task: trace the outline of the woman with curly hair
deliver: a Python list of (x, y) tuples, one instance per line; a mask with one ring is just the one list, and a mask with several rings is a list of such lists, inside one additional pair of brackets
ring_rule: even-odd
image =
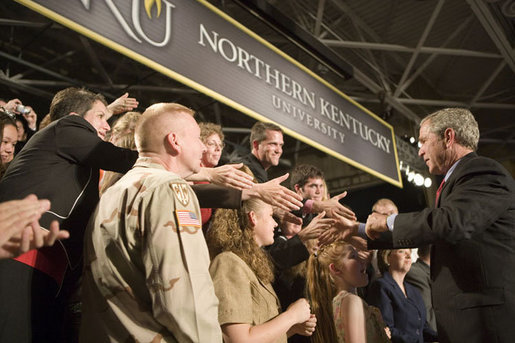
[(285, 312), (281, 313), (279, 301), (271, 285), (273, 278), (273, 266), (268, 256), (261, 247), (273, 243), (274, 228), (278, 225), (272, 217), (273, 210), (271, 206), (259, 200), (253, 199), (243, 202), (241, 209), (237, 210), (220, 209), (216, 211), (210, 229), (207, 234), (207, 240), (213, 260), (210, 267), (210, 271), (219, 303), (219, 319), (225, 343), (245, 342), (274, 343), (287, 341), (287, 335), (298, 334), (311, 335), (315, 328), (316, 318), (310, 314), (309, 305), (305, 299), (300, 299), (289, 306)]
[(329, 245), (321, 248), (316, 255), (310, 256), (307, 269), (307, 289), (313, 311), (318, 320), (319, 324), (311, 340), (314, 343), (336, 342), (341, 343), (375, 343), (390, 342), (389, 335), (378, 309), (368, 305), (356, 294), (356, 288), (365, 286), (368, 282), (365, 263), (360, 259), (356, 250), (352, 245), (342, 241), (337, 241)]

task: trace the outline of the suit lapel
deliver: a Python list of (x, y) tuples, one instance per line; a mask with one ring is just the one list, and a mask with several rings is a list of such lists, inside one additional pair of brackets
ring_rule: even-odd
[(460, 161), (450, 176), (444, 184), (437, 202), (436, 207), (440, 207), (440, 205), (445, 198), (452, 189), (454, 184), (456, 180), (461, 174), (462, 169), (467, 160), (474, 157), (477, 157), (477, 154), (474, 152), (472, 152), (462, 157)]

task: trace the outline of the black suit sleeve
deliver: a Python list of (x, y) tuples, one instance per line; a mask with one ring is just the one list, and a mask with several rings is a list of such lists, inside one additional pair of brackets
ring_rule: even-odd
[[(475, 235), (480, 235), (496, 221), (506, 221), (505, 228), (510, 227), (509, 217), (503, 218), (503, 214), (508, 213), (508, 209), (515, 201), (515, 192), (513, 178), (496, 162), (492, 160), (475, 156), (475, 158), (471, 158), (461, 161), (443, 189), (439, 207), (433, 209), (427, 208), (420, 212), (407, 213), (398, 215), (395, 220), (393, 233), (384, 235), (377, 241), (369, 241), (369, 248), (378, 248), (388, 246), (396, 248), (417, 246), (432, 243), (438, 240), (443, 240), (453, 244), (465, 239), (469, 239)], [(513, 234), (506, 232), (507, 237)]]
[(66, 159), (73, 163), (86, 166), (93, 168), (125, 173), (133, 166), (138, 156), (138, 153), (129, 149), (119, 148), (108, 142), (101, 140), (97, 135), (96, 131), (87, 121), (77, 116), (73, 116), (56, 124), (56, 136), (57, 152), (61, 157)]
[(298, 236), (296, 235), (289, 239), (284, 238), (286, 237), (280, 236), (276, 237), (273, 244), (265, 248), (269, 253), (275, 266), (280, 270), (283, 270), (294, 266), (308, 259), (309, 257), (309, 252)]
[(201, 208), (218, 208), (239, 209), (241, 206), (241, 202), (242, 192), (238, 189), (211, 184), (196, 184), (191, 186), (197, 197)]

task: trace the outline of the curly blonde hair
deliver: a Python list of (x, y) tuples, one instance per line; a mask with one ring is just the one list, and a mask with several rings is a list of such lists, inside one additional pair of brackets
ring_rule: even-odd
[(265, 204), (262, 200), (251, 199), (243, 201), (241, 209), (218, 209), (215, 213), (206, 237), (211, 256), (213, 258), (220, 253), (226, 251), (231, 251), (241, 258), (250, 268), (263, 283), (273, 282), (274, 278), (273, 264), (265, 251), (259, 247), (254, 238), (254, 232), (249, 221), (249, 213), (252, 211), (256, 212), (261, 210)]

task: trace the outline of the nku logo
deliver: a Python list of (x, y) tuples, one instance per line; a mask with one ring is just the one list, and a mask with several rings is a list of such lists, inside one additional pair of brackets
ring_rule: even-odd
[[(155, 4), (157, 13), (156, 18), (160, 17), (162, 10), (162, 3), (164, 3), (165, 11), (165, 30), (163, 39), (160, 43), (149, 38), (142, 29), (140, 20), (141, 6), (141, 0), (132, 0), (131, 17), (133, 29), (122, 15), (118, 7), (114, 4), (113, 0), (104, 0), (107, 5), (116, 19), (120, 24), (124, 31), (133, 39), (139, 43), (143, 43), (143, 40), (152, 45), (158, 47), (163, 47), (169, 42), (171, 34), (172, 9), (176, 6), (166, 0), (144, 0), (144, 9), (149, 19), (152, 19), (152, 9)], [(91, 0), (80, 0), (85, 8), (89, 11)]]

